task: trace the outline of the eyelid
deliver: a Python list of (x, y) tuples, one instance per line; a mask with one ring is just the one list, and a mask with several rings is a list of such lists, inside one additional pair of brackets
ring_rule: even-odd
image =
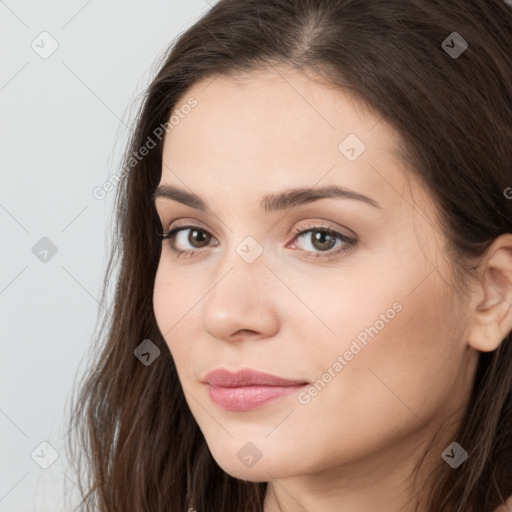
[(201, 228), (210, 233), (211, 233), (212, 229), (206, 228), (202, 222), (194, 219), (195, 220), (188, 220), (186, 219), (184, 220), (181, 219), (171, 223), (167, 229), (167, 232), (180, 227), (187, 227), (196, 226)]
[[(316, 220), (309, 220), (304, 223), (301, 221), (296, 222), (295, 224), (300, 226), (301, 230), (308, 228), (311, 229), (319, 228), (328, 229), (339, 232), (340, 231), (346, 231), (341, 234), (353, 239), (358, 240), (358, 235), (352, 230), (346, 227), (330, 221), (319, 218), (314, 219)], [(169, 223), (169, 225), (166, 229), (165, 233), (180, 227), (199, 227), (211, 234), (216, 238), (218, 238), (212, 231), (210, 228), (205, 227), (204, 223), (195, 219), (191, 220), (185, 219), (180, 219), (176, 221)], [(297, 232), (298, 228), (291, 231), (293, 232)], [(162, 227), (165, 223), (161, 221)]]
[(355, 232), (348, 228), (326, 220), (319, 219), (315, 221), (308, 221), (304, 224), (298, 223), (298, 227), (294, 229), (294, 233), (300, 230), (304, 231), (305, 230), (312, 229), (310, 230), (319, 229), (331, 230), (350, 238), (358, 241), (358, 237)]

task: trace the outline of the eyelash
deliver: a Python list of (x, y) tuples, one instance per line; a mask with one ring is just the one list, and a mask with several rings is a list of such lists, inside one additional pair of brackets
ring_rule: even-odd
[[(293, 235), (292, 242), (297, 238), (307, 233), (315, 231), (327, 233), (332, 236), (340, 240), (346, 244), (345, 246), (335, 250), (331, 249), (314, 253), (310, 251), (301, 250), (304, 254), (304, 258), (323, 259), (329, 259), (348, 252), (356, 246), (357, 240), (348, 237), (338, 232), (327, 226), (317, 225), (298, 226)], [(174, 228), (166, 232), (158, 234), (158, 237), (162, 242), (168, 239), (170, 248), (176, 255), (176, 257), (185, 256), (190, 257), (195, 256), (195, 253), (203, 251), (201, 249), (191, 250), (180, 250), (173, 247), (175, 236), (181, 231), (189, 229), (197, 230), (212, 236), (208, 231), (198, 226), (190, 225), (185, 225)]]

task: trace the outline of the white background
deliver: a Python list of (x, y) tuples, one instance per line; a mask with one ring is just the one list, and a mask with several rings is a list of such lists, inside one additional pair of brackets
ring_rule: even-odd
[[(99, 312), (98, 302), (107, 260), (109, 226), (115, 192), (110, 192), (103, 201), (93, 198), (92, 190), (120, 171), (120, 162), (127, 136), (141, 94), (156, 72), (156, 60), (174, 39), (210, 8), (206, 0), (101, 1), (97, 0), (47, 1), (0, 0), (0, 258), (0, 312), (1, 316), (0, 395), (0, 512), (57, 512), (70, 509), (64, 505), (63, 494), (75, 488), (64, 450), (68, 396), (77, 376), (81, 374)], [(44, 440), (54, 447), (59, 456), (49, 468), (43, 470), (30, 455)], [(57, 248), (57, 253), (46, 262), (41, 262), (31, 249), (42, 237), (48, 237)], [(43, 50), (51, 49), (51, 39), (40, 40), (39, 34), (46, 30), (58, 44), (57, 50), (44, 60), (31, 46), (33, 40)], [(78, 500), (68, 499), (74, 507)]]

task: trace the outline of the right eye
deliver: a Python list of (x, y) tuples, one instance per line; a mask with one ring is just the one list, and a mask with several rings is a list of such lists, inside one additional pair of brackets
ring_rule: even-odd
[[(187, 226), (181, 226), (173, 229), (160, 235), (160, 240), (169, 240), (169, 246), (174, 253), (178, 256), (183, 255), (192, 255), (198, 251), (196, 250), (202, 248), (202, 244), (206, 242), (206, 247), (209, 241), (213, 238), (212, 234), (200, 227), (192, 225)], [(175, 246), (178, 245), (186, 245), (187, 243), (192, 244), (193, 249), (180, 249)], [(187, 231), (189, 232), (188, 236), (184, 235)], [(200, 244), (198, 246), (193, 244)]]

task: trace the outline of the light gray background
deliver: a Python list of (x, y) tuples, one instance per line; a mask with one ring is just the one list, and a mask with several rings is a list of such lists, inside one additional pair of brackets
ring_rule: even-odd
[[(0, 512), (56, 511), (71, 510), (64, 503), (77, 504), (77, 499), (63, 500), (62, 495), (74, 491), (74, 478), (64, 452), (66, 403), (76, 376), (81, 374), (99, 311), (98, 301), (107, 260), (109, 226), (115, 191), (102, 200), (93, 198), (92, 190), (120, 171), (121, 157), (134, 114), (142, 92), (156, 72), (155, 61), (175, 38), (198, 19), (210, 6), (207, 0), (101, 1), (97, 0), (49, 1), (0, 0), (0, 167), (1, 171), (0, 202), (0, 301), (1, 323), (0, 388)], [(46, 469), (41, 468), (30, 456), (43, 441), (50, 443), (60, 456)], [(57, 254), (42, 263), (31, 249), (43, 237), (48, 237), (57, 248)], [(31, 48), (32, 42), (42, 51), (50, 49), (50, 40), (38, 35), (46, 30), (58, 43), (58, 49), (45, 60)], [(37, 451), (43, 459), (49, 454), (41, 447)]]

